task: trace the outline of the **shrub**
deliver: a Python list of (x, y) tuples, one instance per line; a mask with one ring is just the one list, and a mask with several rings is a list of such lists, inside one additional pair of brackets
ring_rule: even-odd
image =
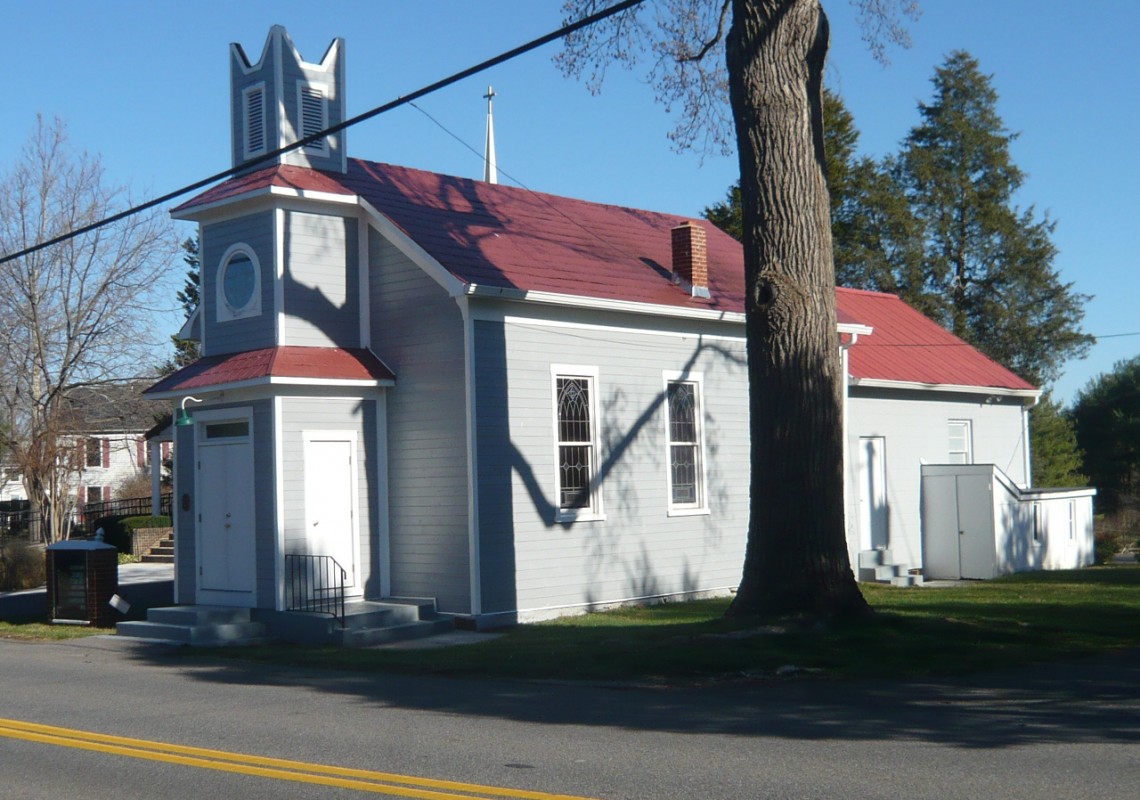
[(1140, 547), (1140, 513), (1133, 508), (1125, 507), (1103, 516), (1097, 517), (1095, 521), (1095, 561), (1101, 564), (1110, 562), (1112, 557), (1124, 551)]
[(121, 519), (121, 525), (131, 531), (147, 528), (164, 528), (171, 527), (172, 524), (170, 516), (160, 515), (147, 515), (143, 516), (136, 516), (126, 517)]
[(45, 583), (45, 559), (43, 549), (20, 541), (12, 541), (0, 547), (0, 591), (19, 591), (39, 587)]

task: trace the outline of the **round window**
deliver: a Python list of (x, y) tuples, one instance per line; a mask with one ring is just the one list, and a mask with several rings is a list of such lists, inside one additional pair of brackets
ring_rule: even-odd
[(232, 310), (237, 311), (245, 309), (253, 299), (256, 283), (256, 274), (254, 265), (251, 260), (245, 253), (238, 252), (231, 257), (225, 266), (223, 277), (223, 289), (225, 300)]

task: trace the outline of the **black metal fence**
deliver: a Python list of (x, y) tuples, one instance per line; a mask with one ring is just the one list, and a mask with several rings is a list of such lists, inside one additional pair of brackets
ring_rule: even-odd
[[(97, 520), (107, 516), (144, 516), (152, 514), (151, 497), (141, 497), (86, 504), (72, 512), (70, 536), (84, 536), (94, 532), (90, 529)], [(39, 512), (33, 510), (28, 500), (0, 501), (0, 538), (22, 539), (34, 543), (42, 540), (47, 518)], [(172, 495), (165, 494), (160, 497), (160, 515), (171, 515)]]
[(332, 556), (287, 554), (285, 558), (286, 586), (286, 610), (331, 614), (343, 627), (345, 623), (345, 589), (347, 573)]

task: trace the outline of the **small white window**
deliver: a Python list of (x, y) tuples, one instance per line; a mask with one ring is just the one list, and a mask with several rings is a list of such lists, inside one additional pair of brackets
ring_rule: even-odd
[(601, 518), (601, 499), (597, 479), (598, 461), (596, 423), (596, 369), (554, 367), (552, 371), (552, 378), (556, 451), (557, 521), (566, 521)]
[(265, 83), (259, 83), (244, 89), (243, 94), (244, 135), (243, 140), (244, 158), (248, 159), (265, 153), (267, 149), (267, 138), (265, 108)]
[(256, 255), (251, 248), (243, 244), (239, 244), (229, 247), (223, 256), (219, 265), (217, 281), (217, 321), (224, 321), (259, 315), (261, 310), (260, 266)]
[(971, 441), (971, 422), (967, 420), (953, 420), (948, 423), (948, 437), (949, 441), (948, 452), (948, 463), (955, 464), (973, 464)]
[(1074, 500), (1070, 500), (1068, 503), (1068, 537), (1071, 543), (1075, 540), (1076, 524), (1076, 504)]
[[(326, 89), (323, 85), (298, 82), (298, 104), (299, 138), (303, 139), (311, 135), (318, 133), (328, 127), (328, 107)], [(328, 156), (328, 141), (325, 137), (303, 147), (305, 153)]]
[(1032, 507), (1033, 511), (1032, 530), (1032, 539), (1034, 546), (1039, 546), (1043, 545), (1045, 533), (1043, 523), (1044, 523), (1042, 509), (1040, 503), (1034, 503)]
[(670, 514), (701, 513), (707, 511), (705, 486), (702, 414), (702, 382), (699, 376), (667, 375), (665, 379), (666, 441), (667, 449), (667, 478)]

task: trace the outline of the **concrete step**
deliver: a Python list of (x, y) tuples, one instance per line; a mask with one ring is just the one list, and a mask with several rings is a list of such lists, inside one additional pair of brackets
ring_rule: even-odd
[(155, 608), (149, 609), (147, 617), (148, 621), (173, 625), (196, 626), (219, 624), (246, 623), (252, 620), (251, 610), (247, 608), (203, 605), (189, 605)]
[(454, 622), (448, 618), (420, 621), (381, 627), (348, 629), (344, 629), (341, 644), (346, 647), (365, 647), (422, 638), (454, 630)]
[(876, 581), (889, 582), (905, 573), (904, 567), (896, 564), (885, 564), (873, 567)]
[(900, 587), (922, 586), (924, 581), (922, 575), (910, 574), (894, 576), (890, 581), (893, 586)]
[(871, 550), (863, 550), (858, 553), (858, 567), (862, 569), (873, 569), (874, 567), (891, 564), (893, 563), (893, 553), (888, 549), (873, 549)]
[(180, 625), (148, 621), (130, 621), (118, 623), (116, 627), (116, 635), (147, 639), (177, 642), (190, 645), (211, 646), (231, 645), (230, 646), (261, 644), (271, 641), (263, 624), (254, 622), (209, 624), (205, 625)]
[(174, 563), (174, 559), (173, 555), (162, 555), (146, 554), (140, 557), (140, 563), (159, 563), (172, 564)]

